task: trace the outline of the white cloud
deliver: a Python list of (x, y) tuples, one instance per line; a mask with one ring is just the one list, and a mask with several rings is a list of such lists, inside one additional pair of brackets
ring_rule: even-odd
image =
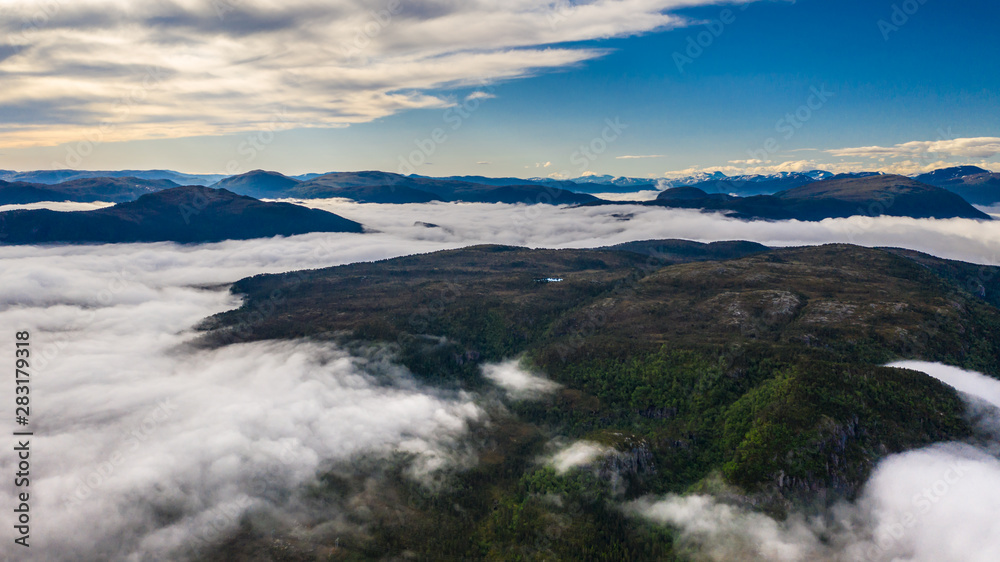
[(655, 200), (660, 193), (660, 190), (644, 190), (640, 191), (622, 193), (618, 192), (610, 193), (593, 193), (594, 196), (608, 201), (648, 201)]
[(616, 159), (642, 159), (659, 158), (663, 158), (667, 155), (624, 155), (622, 156), (617, 156)]
[(487, 92), (481, 91), (476, 91), (466, 96), (465, 101), (492, 99), (496, 98), (496, 96)]
[(982, 399), (996, 408), (1000, 408), (1000, 381), (973, 371), (965, 370), (942, 364), (917, 361), (899, 361), (889, 364), (889, 366), (923, 372), (950, 386), (963, 393)]
[(408, 109), (448, 107), (448, 100), (430, 91), (490, 84), (579, 63), (603, 55), (603, 50), (549, 45), (630, 35), (685, 24), (685, 20), (664, 12), (682, 6), (716, 3), (712, 0), (596, 0), (584, 3), (483, 0), (468, 2), (452, 0), (388, 0), (382, 5), (361, 0), (283, 0), (153, 1), (83, 0), (72, 2), (6, 2), (0, 33), (16, 51), (0, 61), (4, 82), (0, 102), (18, 119), (8, 119), (0, 146), (48, 145), (85, 140), (114, 141), (213, 134), (273, 127), (330, 127), (365, 122)]
[(94, 202), (82, 203), (65, 201), (67, 202), (41, 202), (25, 204), (20, 204), (0, 205), (0, 212), (23, 209), (29, 210), (36, 209), (47, 209), (57, 211), (83, 211), (96, 210), (114, 205), (114, 203), (104, 202)]
[[(32, 332), (32, 422), (38, 424), (32, 445), (46, 457), (31, 466), (32, 511), (48, 515), (32, 519), (31, 549), (37, 560), (123, 560), (184, 559), (176, 548), (209, 546), (237, 528), (243, 512), (260, 510), (295, 511), (295, 491), (313, 480), (318, 471), (364, 453), (382, 455), (397, 450), (417, 455), (413, 476), (464, 458), (453, 456), (469, 422), (484, 415), (468, 394), (427, 389), (380, 353), (354, 357), (330, 344), (293, 341), (241, 344), (203, 351), (186, 345), (195, 335), (190, 328), (210, 314), (233, 308), (240, 302), (221, 287), (202, 288), (258, 270), (279, 270), (385, 256), (389, 248), (354, 250), (339, 246), (311, 253), (297, 241), (277, 240), (180, 248), (172, 244), (36, 248), (0, 248), (4, 268), (0, 273), (0, 323)], [(15, 456), (0, 457), (0, 470), (13, 474)]]
[(539, 375), (524, 370), (516, 359), (500, 363), (483, 365), (482, 370), (484, 376), (505, 390), (509, 396), (517, 400), (523, 400), (536, 399), (543, 395), (551, 393), (558, 389), (560, 385)]
[(701, 173), (721, 172), (729, 176), (759, 174), (770, 174), (784, 172), (803, 172), (826, 168), (812, 160), (787, 161), (773, 164), (769, 161), (755, 160), (738, 160), (728, 162), (732, 165), (721, 166), (693, 167), (682, 170), (664, 172), (664, 177), (672, 178), (692, 176)]
[(798, 562), (830, 560), (811, 527), (797, 516), (783, 522), (778, 522), (763, 514), (745, 511), (733, 506), (717, 503), (712, 497), (695, 495), (686, 497), (670, 496), (660, 501), (638, 500), (628, 505), (626, 511), (665, 525), (680, 529), (680, 547), (685, 550), (694, 550), (697, 560), (724, 562), (735, 560), (749, 562), (753, 561)]
[(560, 450), (553, 454), (546, 462), (561, 474), (566, 472), (573, 468), (588, 465), (600, 458), (614, 452), (614, 448), (588, 441), (577, 441), (571, 445)]
[(899, 144), (889, 147), (873, 146), (836, 149), (825, 151), (837, 157), (898, 158), (955, 157), (974, 158), (991, 158), (1000, 153), (1000, 137), (978, 137), (931, 141), (915, 141)]

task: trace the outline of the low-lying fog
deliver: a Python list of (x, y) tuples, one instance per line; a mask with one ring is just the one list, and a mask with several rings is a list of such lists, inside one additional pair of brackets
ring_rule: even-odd
[[(359, 222), (378, 234), (366, 236), (365, 246), (396, 246), (396, 255), (407, 253), (405, 244), (414, 252), (482, 243), (493, 243), (541, 247), (595, 247), (636, 240), (664, 238), (680, 238), (705, 242), (725, 240), (749, 240), (773, 246), (813, 245), (836, 242), (871, 246), (891, 246), (923, 251), (937, 256), (988, 265), (1000, 265), (1000, 221), (986, 222), (963, 219), (915, 219), (899, 217), (855, 217), (814, 222), (792, 221), (743, 221), (693, 210), (660, 208), (626, 204), (576, 208), (555, 206), (464, 203), (434, 203), (395, 205), (361, 204), (345, 199), (289, 200), (285, 201), (330, 211)], [(66, 210), (87, 210), (108, 204), (40, 203), (31, 206)], [(310, 236), (291, 238), (281, 243), (294, 247), (299, 238), (311, 245)], [(338, 236), (325, 236), (321, 238), (337, 244)]]
[(890, 365), (924, 372), (959, 390), (986, 441), (978, 446), (961, 443), (943, 443), (887, 457), (878, 466), (855, 503), (838, 505), (824, 513), (794, 513), (781, 523), (764, 515), (717, 502), (707, 496), (694, 495), (639, 500), (628, 505), (627, 509), (641, 517), (673, 526), (681, 530), (681, 543), (697, 552), (695, 559), (725, 562), (736, 560), (795, 562), (911, 561), (916, 562), (992, 562), (1000, 559), (1000, 520), (997, 516), (1000, 497), (1000, 381), (983, 375), (935, 363), (904, 361)]
[[(690, 210), (627, 205), (569, 208), (544, 205), (466, 204), (440, 203), (401, 205), (360, 204), (340, 199), (293, 201), (303, 205), (324, 209), (363, 223), (369, 228), (408, 239), (464, 244), (475, 243), (498, 243), (536, 247), (595, 247), (642, 239), (680, 238), (706, 242), (725, 240), (749, 240), (773, 246), (813, 245), (836, 242), (872, 246), (886, 246), (908, 248), (947, 258), (988, 265), (1000, 265), (1000, 221), (984, 222), (965, 219), (916, 219), (897, 217), (855, 217), (814, 222), (792, 221), (746, 221)], [(417, 221), (440, 227), (413, 229)]]
[[(490, 242), (544, 247), (590, 247), (651, 238), (747, 239), (777, 246), (835, 242), (902, 246), (976, 263), (995, 264), (1000, 256), (1000, 225), (966, 220), (850, 219), (820, 222), (742, 222), (697, 212), (629, 206), (567, 208), (474, 204), (372, 205), (326, 200), (307, 203), (361, 222), (376, 232), (365, 234), (325, 234), (191, 246), (142, 244), (59, 247), (0, 247), (0, 322), (8, 331), (30, 330), (32, 339), (32, 544), (30, 561), (178, 559), (181, 547), (210, 543), (232, 529), (244, 510), (291, 510), (289, 492), (309, 481), (318, 469), (362, 453), (408, 452), (415, 455), (414, 478), (454, 461), (452, 446), (472, 423), (486, 416), (477, 396), (428, 389), (376, 352), (359, 358), (331, 346), (305, 342), (239, 344), (208, 352), (187, 346), (200, 319), (238, 305), (225, 284), (252, 274), (328, 266)], [(999, 558), (993, 514), (975, 524), (955, 529), (950, 515), (967, 507), (959, 521), (977, 521), (976, 514), (1000, 503), (1000, 471), (990, 451), (946, 446), (889, 458), (875, 474), (862, 520), (880, 526), (902, 507), (890, 502), (935, 483), (952, 461), (967, 469), (940, 505), (886, 549), (903, 560), (952, 560), (955, 552), (982, 541), (991, 561)], [(675, 498), (650, 500), (637, 511), (688, 530), (695, 543), (717, 530), (699, 530), (704, 518), (713, 525), (759, 524), (769, 536), (786, 543), (812, 532), (704, 503)], [(13, 484), (5, 475), (0, 508), (12, 513)], [(529, 379), (499, 370), (492, 375), (509, 386)], [(3, 475), (13, 474), (10, 454), (0, 456)], [(923, 544), (948, 532), (950, 538), (933, 549)], [(790, 547), (774, 559), (801, 560)], [(9, 384), (0, 393), (8, 405), (13, 395)], [(893, 489), (891, 497), (881, 494), (882, 484)]]

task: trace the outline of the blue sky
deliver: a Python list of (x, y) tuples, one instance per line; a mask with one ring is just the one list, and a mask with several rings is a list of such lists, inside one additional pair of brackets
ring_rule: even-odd
[[(1000, 169), (1000, 133), (1000, 34), (995, 33), (1000, 7), (988, 1), (775, 0), (728, 4), (695, 1), (601, 0), (537, 8), (546, 2), (487, 2), (411, 1), (358, 3), (342, 0), (341, 11), (327, 25), (348, 25), (340, 36), (360, 38), (356, 54), (345, 53), (344, 46), (289, 41), (297, 30), (306, 34), (323, 18), (290, 1), (287, 14), (252, 8), (252, 2), (224, 4), (225, 14), (190, 11), (179, 1), (167, 18), (150, 7), (97, 26), (83, 9), (47, 14), (43, 24), (27, 33), (6, 30), (18, 52), (0, 56), (0, 72), (15, 85), (15, 94), (0, 95), (0, 168), (166, 168), (191, 172), (237, 173), (260, 167), (290, 173), (377, 169), (435, 175), (461, 174), (574, 177), (586, 173), (656, 177), (719, 169), (731, 174), (813, 169), (874, 169), (910, 173), (948, 164), (973, 163)], [(149, 48), (160, 75), (143, 78), (143, 47)], [(118, 47), (104, 55), (93, 45), (111, 33)], [(59, 51), (43, 40), (68, 35), (74, 40)], [(122, 106), (121, 92), (135, 91), (138, 84), (153, 84)], [(35, 3), (4, 3), (27, 18)], [(121, 46), (135, 45), (135, 61), (123, 53)], [(83, 47), (93, 55), (86, 59), (71, 55)], [(21, 95), (34, 89), (60, 95)], [(344, 9), (358, 10), (355, 19), (343, 17)], [(99, 122), (110, 119), (111, 125), (97, 132)], [(104, 0), (88, 0), (96, 12)]]

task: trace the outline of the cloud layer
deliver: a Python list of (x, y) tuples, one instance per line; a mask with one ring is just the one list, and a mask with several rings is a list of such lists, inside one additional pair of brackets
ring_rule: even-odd
[(931, 141), (914, 141), (895, 145), (891, 147), (874, 146), (837, 149), (826, 151), (834, 156), (845, 157), (890, 158), (926, 158), (959, 157), (984, 159), (993, 157), (1000, 153), (1000, 137), (978, 137)]
[[(1000, 221), (984, 222), (962, 219), (929, 220), (900, 217), (875, 217), (859, 216), (815, 222), (785, 221), (743, 221), (691, 210), (625, 205), (570, 208), (545, 205), (468, 204), (438, 203), (403, 205), (359, 204), (341, 199), (295, 201), (300, 204), (332, 211), (382, 233), (412, 240), (459, 245), (466, 243), (497, 243), (536, 247), (597, 247), (636, 240), (678, 238), (707, 242), (723, 240), (750, 240), (773, 246), (811, 245), (838, 242), (874, 247), (887, 246), (912, 249), (943, 257), (987, 265), (1000, 265)], [(441, 228), (414, 227), (415, 220), (435, 224)]]
[(0, 72), (4, 77), (0, 108), (5, 127), (0, 146), (48, 145), (83, 140), (111, 141), (227, 133), (233, 131), (337, 126), (365, 122), (411, 108), (447, 107), (455, 101), (439, 90), (482, 85), (571, 65), (602, 55), (600, 49), (560, 47), (564, 43), (630, 35), (685, 23), (665, 11), (685, 6), (716, 3), (716, 0), (594, 0), (586, 2), (415, 0), (335, 0), (327, 3), (313, 0), (181, 0), (125, 2), (121, 0), (46, 0), (39, 2), (3, 2), (0, 20)]
[[(184, 249), (173, 245), (137, 245), (38, 250), (3, 248), (0, 323), (32, 333), (32, 442), (41, 459), (31, 467), (32, 512), (41, 513), (32, 527), (32, 554), (39, 560), (181, 560), (187, 551), (209, 547), (235, 530), (246, 512), (295, 512), (296, 491), (314, 479), (318, 471), (362, 454), (381, 455), (397, 452), (416, 456), (410, 472), (416, 477), (461, 460), (454, 452), (469, 423), (484, 416), (470, 395), (424, 388), (380, 351), (356, 357), (329, 345), (296, 341), (241, 344), (208, 351), (190, 347), (191, 328), (203, 318), (239, 304), (217, 281), (239, 277), (255, 269), (299, 267), (385, 255), (385, 251), (362, 250), (363, 257), (343, 247), (339, 256), (307, 252), (261, 242)], [(0, 470), (12, 474), (14, 457), (3, 455)], [(4, 505), (13, 497), (12, 481), (4, 481)]]

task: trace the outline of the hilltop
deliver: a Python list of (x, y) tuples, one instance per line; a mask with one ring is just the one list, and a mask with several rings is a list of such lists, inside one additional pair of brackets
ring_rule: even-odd
[[(899, 358), (940, 361), (1000, 376), (1000, 311), (993, 304), (1000, 293), (1000, 269), (951, 262), (912, 252), (841, 245), (775, 249), (741, 241), (706, 245), (686, 241), (651, 240), (595, 250), (535, 250), (506, 246), (479, 246), (324, 269), (244, 278), (231, 291), (245, 298), (241, 308), (205, 320), (201, 345), (217, 346), (244, 341), (309, 338), (389, 351), (425, 382), (452, 391), (490, 389), (481, 365), (521, 356), (524, 367), (559, 384), (558, 390), (530, 401), (506, 399), (488, 425), (476, 428), (466, 447), (475, 462), (448, 477), (449, 485), (432, 492), (389, 471), (380, 479), (379, 495), (393, 500), (352, 512), (349, 501), (369, 494), (366, 484), (332, 468), (309, 493), (314, 506), (345, 505), (347, 516), (379, 530), (374, 537), (361, 533), (341, 535), (337, 547), (362, 558), (416, 557), (466, 559), (481, 557), (480, 547), (499, 553), (516, 550), (533, 560), (537, 545), (523, 540), (557, 520), (561, 533), (543, 546), (560, 559), (676, 559), (671, 536), (627, 517), (612, 504), (649, 494), (716, 491), (735, 501), (782, 515), (793, 505), (813, 505), (853, 498), (878, 461), (888, 455), (935, 442), (970, 439), (973, 431), (957, 392), (925, 374), (881, 366)], [(607, 457), (564, 475), (540, 463), (549, 443), (582, 439), (611, 449)], [(250, 527), (212, 555), (223, 558), (251, 553), (275, 538)], [(283, 543), (302, 556), (326, 543), (320, 534), (301, 533)], [(846, 198), (855, 193), (849, 184), (830, 193)], [(972, 294), (970, 279), (985, 279)]]
[(816, 221), (831, 218), (842, 218), (856, 215), (873, 216), (901, 216), (917, 218), (963, 218), (990, 220), (990, 216), (980, 211), (953, 192), (898, 175), (873, 175), (864, 177), (838, 176), (810, 183), (770, 195), (743, 197), (708, 193), (696, 187), (682, 187), (669, 189), (661, 193), (651, 205), (721, 211), (737, 218), (751, 219)]
[(75, 179), (53, 184), (33, 183), (20, 181), (12, 182), (0, 181), (0, 205), (25, 204), (47, 201), (92, 202), (96, 201), (117, 203), (131, 201), (143, 195), (179, 186), (172, 181), (163, 179), (150, 180), (132, 177), (96, 177)]
[(264, 202), (225, 190), (196, 186), (187, 186), (168, 189), (141, 196), (134, 201), (92, 211), (58, 212), (47, 210), (17, 210), (0, 213), (0, 243), (9, 244), (82, 243), (105, 243), (170, 241), (182, 243), (211, 242), (232, 239), (248, 239), (282, 235), (287, 236), (312, 232), (363, 232), (362, 225), (329, 212), (283, 203)]

